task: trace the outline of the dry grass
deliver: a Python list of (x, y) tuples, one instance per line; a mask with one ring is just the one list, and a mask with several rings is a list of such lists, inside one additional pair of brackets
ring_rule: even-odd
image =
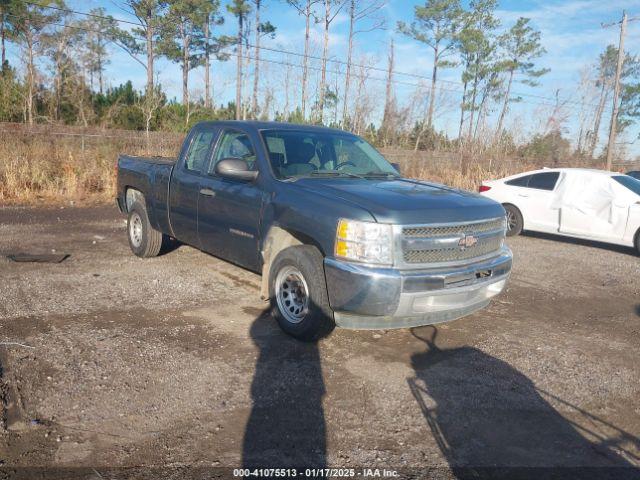
[[(0, 205), (17, 204), (59, 204), (71, 202), (82, 204), (111, 202), (115, 195), (115, 163), (120, 152), (141, 155), (175, 156), (182, 137), (175, 134), (154, 133), (148, 148), (144, 135), (133, 132), (109, 132), (109, 136), (91, 136), (81, 137), (77, 134), (43, 131), (30, 133), (22, 131), (0, 132)], [(458, 153), (385, 150), (384, 153), (390, 161), (400, 163), (404, 174), (409, 177), (433, 181), (469, 190), (476, 190), (483, 180), (498, 178), (539, 167), (531, 162), (504, 158), (494, 159), (487, 156), (468, 160), (464, 175)]]
[(468, 166), (464, 175), (459, 164), (437, 163), (433, 163), (421, 164), (418, 162), (409, 161), (408, 167), (403, 170), (403, 174), (409, 177), (414, 178), (423, 179), (467, 190), (476, 191), (483, 181), (500, 178), (515, 174), (521, 172), (538, 168), (538, 166), (531, 164), (514, 163), (501, 162), (496, 165), (490, 165), (486, 163), (473, 163)]
[(105, 140), (94, 137), (85, 137), (84, 143), (80, 137), (71, 137), (32, 135), (14, 135), (2, 134), (0, 138), (0, 205), (15, 204), (58, 204), (70, 202), (85, 204), (111, 202), (115, 196), (116, 185), (115, 165), (118, 154), (124, 152), (132, 154), (175, 155), (175, 148), (166, 144), (148, 151), (140, 141), (110, 139)]

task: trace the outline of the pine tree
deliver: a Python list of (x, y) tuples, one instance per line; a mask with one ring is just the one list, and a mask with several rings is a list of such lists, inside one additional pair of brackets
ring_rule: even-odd
[(431, 129), (433, 125), (433, 114), (435, 106), (435, 98), (437, 82), (438, 69), (455, 65), (445, 59), (455, 52), (457, 34), (462, 25), (463, 11), (458, 0), (427, 0), (424, 6), (416, 6), (414, 12), (415, 20), (410, 26), (402, 22), (398, 22), (398, 30), (405, 35), (427, 45), (433, 51), (433, 61), (428, 111), (426, 117), (426, 128)]
[(520, 17), (509, 30), (497, 39), (505, 58), (501, 63), (501, 68), (507, 73), (508, 79), (504, 99), (495, 134), (495, 140), (499, 139), (502, 132), (503, 124), (510, 102), (519, 100), (511, 98), (511, 91), (513, 83), (519, 77), (523, 77), (520, 82), (530, 86), (538, 85), (536, 79), (549, 72), (549, 69), (535, 69), (534, 60), (547, 53), (540, 43), (541, 34), (530, 25), (530, 19)]

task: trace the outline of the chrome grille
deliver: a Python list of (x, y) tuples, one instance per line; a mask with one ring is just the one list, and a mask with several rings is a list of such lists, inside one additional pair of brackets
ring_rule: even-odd
[(487, 241), (479, 242), (476, 246), (463, 250), (458, 248), (440, 249), (422, 250), (404, 251), (404, 261), (407, 263), (432, 263), (445, 262), (457, 260), (464, 260), (482, 256), (490, 253), (499, 250), (502, 245), (502, 239), (494, 237)]
[(469, 234), (477, 234), (505, 228), (505, 220), (500, 218), (489, 221), (473, 224), (437, 226), (404, 227), (402, 232), (405, 237), (422, 238), (439, 237), (460, 235)]
[[(502, 246), (505, 234), (505, 221), (502, 217), (483, 222), (454, 225), (434, 226), (414, 226), (402, 228), (402, 235), (404, 239), (402, 253), (404, 262), (408, 264), (433, 263), (443, 263), (456, 261), (467, 260), (488, 255), (499, 250)], [(468, 247), (462, 247), (457, 243), (468, 236), (473, 236), (478, 240), (475, 245)]]

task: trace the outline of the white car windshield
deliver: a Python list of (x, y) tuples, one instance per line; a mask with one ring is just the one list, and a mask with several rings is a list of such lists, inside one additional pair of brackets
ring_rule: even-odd
[(620, 175), (618, 176), (612, 176), (613, 179), (627, 188), (640, 197), (640, 180), (639, 180), (627, 175)]

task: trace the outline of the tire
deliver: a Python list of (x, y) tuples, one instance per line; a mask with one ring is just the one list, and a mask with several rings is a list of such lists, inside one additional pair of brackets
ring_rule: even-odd
[(523, 228), (523, 218), (521, 213), (519, 209), (513, 205), (509, 204), (504, 204), (503, 206), (506, 212), (507, 218), (507, 231), (506, 235), (509, 237), (518, 235), (522, 232)]
[(139, 257), (145, 258), (157, 256), (161, 249), (164, 235), (151, 227), (145, 205), (139, 201), (135, 201), (129, 210), (127, 229), (129, 245), (133, 253)]
[(283, 331), (296, 338), (305, 341), (314, 341), (330, 333), (335, 326), (333, 314), (329, 304), (323, 265), (323, 256), (317, 248), (308, 245), (290, 247), (280, 252), (272, 263), (269, 274), (269, 292), (272, 316), (276, 319)]
[(636, 233), (634, 242), (635, 248), (637, 254), (640, 255), (640, 228)]

